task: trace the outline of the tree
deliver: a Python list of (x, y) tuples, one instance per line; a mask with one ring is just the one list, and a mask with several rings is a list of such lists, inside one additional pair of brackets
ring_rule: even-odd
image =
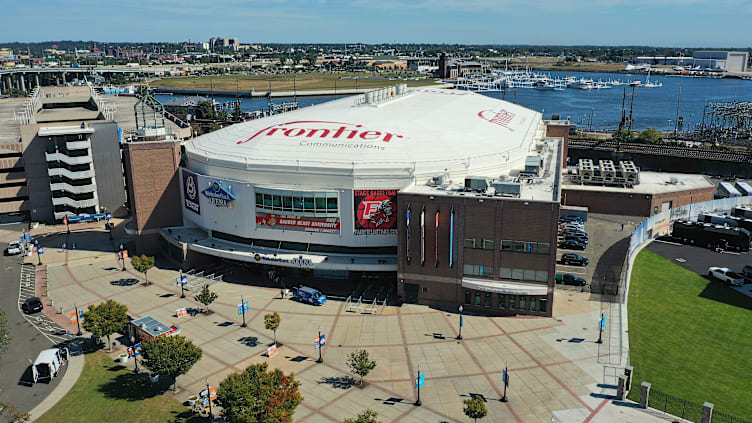
[(348, 418), (344, 420), (344, 423), (381, 423), (377, 418), (378, 414), (375, 411), (368, 409), (353, 418)]
[(477, 420), (486, 417), (487, 411), (484, 400), (480, 397), (476, 397), (467, 399), (464, 400), (464, 410), (465, 415), (477, 422)]
[(276, 335), (276, 331), (279, 327), (281, 322), (281, 316), (276, 312), (269, 314), (264, 315), (264, 322), (266, 330), (272, 330), (274, 334), (274, 344), (278, 343), (277, 342)]
[(642, 143), (658, 143), (661, 139), (661, 133), (656, 130), (652, 128), (648, 128), (641, 132), (635, 137), (635, 141)]
[(6, 316), (4, 311), (0, 309), (0, 355), (7, 349), (7, 345), (10, 343), (11, 339), (10, 334), (10, 330)]
[(111, 350), (112, 345), (110, 341), (110, 336), (115, 333), (121, 331), (129, 321), (127, 313), (128, 309), (126, 305), (120, 304), (111, 299), (97, 305), (88, 305), (88, 311), (84, 312), (83, 328), (93, 334), (101, 337), (106, 335), (108, 343), (108, 348)]
[(132, 257), (131, 262), (134, 269), (139, 272), (144, 274), (146, 280), (146, 284), (148, 287), (149, 283), (147, 273), (150, 269), (154, 267), (155, 263), (155, 258), (152, 256), (141, 255)]
[(268, 371), (268, 363), (260, 363), (249, 366), (241, 373), (231, 373), (219, 385), (217, 395), (219, 405), (223, 408), (225, 420), (229, 423), (262, 423), (291, 422), (296, 407), (302, 402), (303, 398), (299, 391), (299, 382), (295, 380), (293, 374), (287, 376), (279, 369)]
[(202, 304), (206, 307), (206, 313), (210, 312), (208, 306), (218, 298), (217, 294), (209, 290), (208, 284), (205, 284), (201, 290), (194, 298), (197, 301)]
[(172, 378), (174, 385), (174, 390), (177, 390), (177, 377), (186, 373), (202, 358), (202, 350), (185, 337), (178, 335), (173, 336), (163, 336), (144, 343), (141, 349), (143, 365), (155, 374)]
[(347, 365), (355, 375), (360, 376), (360, 385), (363, 385), (363, 378), (372, 370), (376, 367), (376, 362), (369, 359), (369, 353), (365, 350), (359, 350), (348, 354)]
[(195, 111), (197, 119), (212, 119), (214, 110), (212, 103), (208, 101), (203, 101), (205, 102), (200, 102), (198, 106)]

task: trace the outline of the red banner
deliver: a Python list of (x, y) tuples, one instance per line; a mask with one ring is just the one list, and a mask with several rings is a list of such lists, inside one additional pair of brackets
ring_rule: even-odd
[(340, 222), (338, 218), (321, 218), (321, 219), (271, 214), (256, 212), (256, 222), (257, 228), (276, 229), (313, 232), (336, 233), (340, 233)]
[(396, 234), (397, 228), (396, 220), (397, 216), (396, 202), (398, 189), (386, 189), (384, 190), (354, 190), (354, 203), (355, 235), (383, 235)]

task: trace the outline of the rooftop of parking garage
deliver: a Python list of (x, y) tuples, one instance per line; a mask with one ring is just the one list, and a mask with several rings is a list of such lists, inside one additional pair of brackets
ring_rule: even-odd
[(639, 179), (640, 183), (631, 188), (618, 185), (611, 186), (599, 184), (586, 184), (574, 183), (570, 177), (565, 177), (562, 188), (571, 190), (592, 191), (623, 193), (652, 194), (661, 194), (684, 191), (707, 189), (714, 189), (714, 184), (709, 178), (703, 175), (695, 174), (690, 174), (643, 171), (639, 173)]

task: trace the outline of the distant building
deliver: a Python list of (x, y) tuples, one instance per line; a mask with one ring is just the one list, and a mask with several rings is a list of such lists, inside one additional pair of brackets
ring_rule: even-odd
[(746, 72), (749, 58), (749, 53), (740, 51), (695, 51), (692, 57), (684, 56), (640, 56), (635, 59), (636, 64), (658, 65), (689, 66), (705, 70), (709, 70), (731, 72)]
[(222, 49), (229, 48), (237, 50), (240, 45), (239, 39), (237, 38), (212, 37), (209, 41), (209, 49)]
[(445, 79), (452, 79), (466, 76), (474, 74), (478, 74), (482, 72), (482, 66), (479, 62), (471, 61), (467, 61), (463, 59), (456, 59), (448, 58), (443, 52), (439, 58), (438, 71), (438, 77)]

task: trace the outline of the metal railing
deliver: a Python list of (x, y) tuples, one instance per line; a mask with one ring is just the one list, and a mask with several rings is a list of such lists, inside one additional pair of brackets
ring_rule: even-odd
[(714, 410), (712, 416), (712, 423), (752, 423), (752, 420), (749, 420), (738, 417), (719, 411)]
[(691, 402), (651, 388), (648, 404), (648, 407), (679, 418), (693, 422), (700, 423), (702, 419), (703, 408), (702, 404)]

